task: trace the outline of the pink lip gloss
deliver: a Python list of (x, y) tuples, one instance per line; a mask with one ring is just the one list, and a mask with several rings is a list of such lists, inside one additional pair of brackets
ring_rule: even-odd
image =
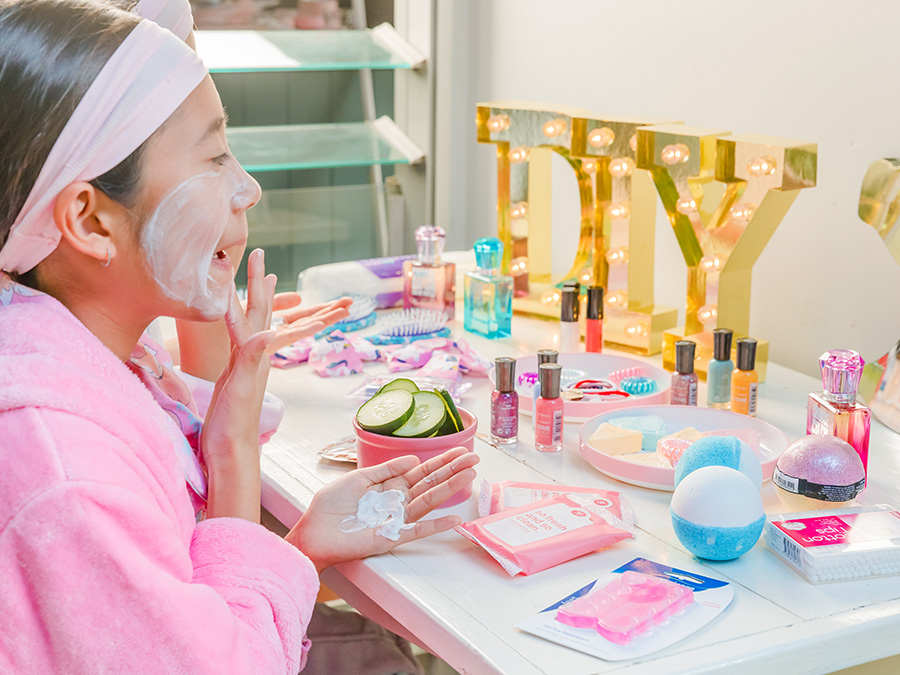
[(603, 309), (603, 287), (599, 286), (589, 286), (587, 292), (586, 323), (585, 351), (599, 353), (602, 351), (602, 331)]
[(564, 401), (559, 397), (560, 391), (560, 379), (562, 367), (558, 364), (552, 363), (539, 365), (539, 375), (541, 390), (541, 394), (536, 403), (535, 428), (535, 448), (541, 452), (559, 452), (562, 448), (562, 438), (564, 418), (563, 413)]
[(496, 387), (491, 396), (491, 437), (494, 442), (500, 444), (509, 444), (517, 442), (518, 420), (518, 394), (515, 390), (515, 359), (508, 357), (499, 357), (494, 360)]

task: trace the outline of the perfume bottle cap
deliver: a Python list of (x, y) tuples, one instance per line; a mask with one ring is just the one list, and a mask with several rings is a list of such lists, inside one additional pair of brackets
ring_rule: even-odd
[(865, 362), (857, 352), (850, 350), (828, 350), (820, 357), (819, 361), (824, 390), (828, 399), (837, 402), (854, 402)]
[(718, 328), (713, 330), (714, 342), (714, 359), (718, 361), (728, 361), (731, 357), (731, 349), (733, 333), (731, 329)]
[(675, 342), (676, 362), (676, 371), (680, 374), (690, 374), (694, 372), (694, 360), (696, 343), (688, 340), (680, 340)]
[(495, 237), (479, 238), (474, 245), (476, 263), (479, 268), (488, 270), (497, 269), (501, 266), (504, 246), (501, 240)]
[(498, 357), (494, 360), (495, 372), (495, 378), (497, 390), (501, 392), (510, 392), (515, 390), (515, 372), (516, 360), (510, 357)]
[(439, 262), (444, 249), (446, 233), (442, 227), (431, 225), (425, 225), (418, 227), (415, 231), (415, 236), (419, 260), (421, 262)]
[(558, 359), (559, 352), (557, 350), (547, 349), (538, 350), (537, 355), (538, 366), (545, 363), (556, 363)]
[(577, 322), (579, 317), (579, 300), (578, 289), (573, 285), (565, 285), (562, 290), (561, 299), (561, 321), (568, 322)]
[(602, 286), (589, 286), (587, 292), (586, 318), (589, 320), (598, 320), (603, 318), (603, 296), (604, 290)]
[(562, 366), (555, 363), (547, 363), (539, 366), (540, 389), (540, 397), (547, 399), (554, 399), (559, 398), (560, 392), (560, 381)]
[(753, 371), (755, 368), (755, 364), (757, 344), (756, 340), (752, 338), (740, 338), (736, 341), (737, 357), (737, 368), (742, 371)]

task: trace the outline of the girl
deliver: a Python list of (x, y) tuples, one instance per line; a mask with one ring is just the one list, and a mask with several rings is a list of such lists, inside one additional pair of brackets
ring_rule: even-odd
[[(234, 298), (232, 251), (242, 251), (247, 237), (245, 211), (259, 199), (259, 188), (229, 154), (224, 133), (224, 113), (211, 80), (194, 52), (173, 34), (99, 0), (0, 0), (0, 307), (0, 672), (297, 673), (310, 646), (304, 635), (318, 586), (317, 573), (329, 565), (389, 550), (395, 544), (369, 529), (349, 536), (339, 531), (365, 491), (399, 489), (408, 494), (407, 521), (416, 523), (397, 543), (449, 529), (459, 518), (420, 519), (445, 498), (473, 480), (476, 457), (457, 449), (420, 466), (410, 457), (351, 473), (320, 491), (284, 541), (259, 526), (259, 418), (266, 378), (274, 277), (265, 275), (262, 251), (253, 251), (248, 262), (248, 304), (244, 311)], [(166, 370), (140, 340), (148, 323), (160, 315), (187, 321), (226, 321), (232, 345), (197, 436), (199, 459), (180, 425), (159, 406)], [(318, 331), (324, 324), (313, 316), (297, 332)]]

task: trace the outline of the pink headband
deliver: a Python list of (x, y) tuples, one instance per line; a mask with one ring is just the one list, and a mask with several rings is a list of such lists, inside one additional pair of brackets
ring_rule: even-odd
[(193, 19), (189, 0), (140, 0), (131, 11), (135, 14), (152, 21), (169, 30), (182, 40), (186, 40), (193, 28)]
[(201, 82), (208, 72), (195, 52), (172, 33), (147, 20), (142, 20), (122, 43), (102, 69), (78, 105), (53, 147), (0, 253), (0, 271), (23, 273), (31, 269), (49, 255), (59, 244), (60, 234), (53, 220), (54, 203), (62, 189), (75, 182), (92, 180), (114, 168), (151, 136)]

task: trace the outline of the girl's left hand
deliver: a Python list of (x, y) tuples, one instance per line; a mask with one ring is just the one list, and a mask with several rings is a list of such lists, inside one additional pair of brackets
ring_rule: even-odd
[[(399, 457), (379, 465), (353, 471), (318, 491), (301, 519), (285, 538), (310, 558), (320, 572), (329, 566), (389, 551), (395, 546), (453, 528), (461, 522), (461, 518), (452, 515), (430, 520), (420, 520), (450, 496), (472, 483), (476, 476), (474, 468), (480, 458), (460, 446), (421, 464), (412, 456)], [(374, 527), (351, 533), (341, 532), (341, 524), (346, 518), (356, 515), (360, 498), (368, 491), (385, 491), (393, 489), (401, 490), (407, 497), (405, 523), (416, 523), (414, 528), (402, 530), (397, 542), (375, 533)]]
[(273, 309), (273, 318), (280, 318), (282, 323), (276, 327), (276, 337), (269, 349), (269, 353), (273, 353), (279, 349), (310, 335), (313, 335), (326, 327), (344, 319), (349, 315), (348, 308), (353, 302), (351, 298), (344, 297), (325, 303), (305, 307), (301, 307), (301, 295), (292, 292), (276, 293), (274, 300)]

